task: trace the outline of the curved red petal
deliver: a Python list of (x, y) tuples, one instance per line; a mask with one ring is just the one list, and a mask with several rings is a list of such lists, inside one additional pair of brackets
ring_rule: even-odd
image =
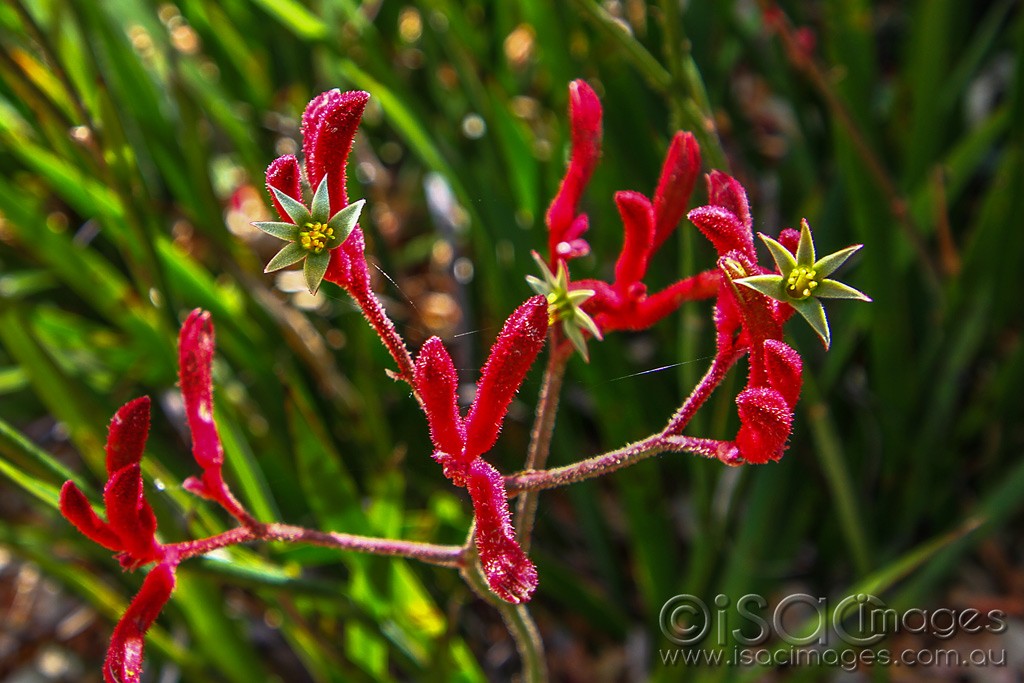
[(723, 207), (738, 217), (747, 233), (752, 233), (752, 219), (747, 194), (742, 185), (732, 177), (720, 171), (714, 170), (707, 176), (708, 205)]
[(103, 671), (105, 683), (138, 683), (141, 679), (145, 635), (174, 591), (175, 580), (173, 567), (166, 564), (159, 564), (148, 574), (141, 588), (114, 629), (109, 647), (105, 658)]
[(752, 233), (732, 211), (724, 207), (715, 205), (708, 205), (693, 209), (687, 215), (688, 219), (695, 224), (713, 245), (720, 256), (733, 251), (738, 251), (751, 260), (756, 260), (752, 238)]
[(585, 81), (578, 79), (569, 84), (569, 109), (572, 148), (569, 165), (558, 191), (552, 201), (546, 216), (549, 233), (549, 255), (553, 262), (557, 259), (559, 243), (570, 243), (580, 235), (567, 236), (577, 221), (578, 203), (599, 159), (600, 154), (602, 109), (596, 94)]
[(653, 202), (655, 221), (653, 247), (655, 251), (662, 245), (679, 223), (686, 209), (701, 169), (701, 157), (698, 143), (693, 135), (687, 132), (678, 132), (673, 138), (666, 155)]
[(60, 513), (77, 528), (87, 538), (112, 551), (120, 551), (124, 549), (120, 539), (110, 526), (96, 515), (84, 493), (71, 481), (67, 481), (61, 488), (59, 502)]
[(150, 399), (146, 395), (126, 403), (115, 414), (109, 426), (106, 447), (106, 468), (109, 476), (127, 465), (140, 462), (148, 436), (150, 425)]
[(511, 603), (521, 603), (529, 600), (536, 587), (538, 579), (535, 567), (517, 542), (511, 523), (503, 477), (495, 468), (479, 458), (471, 463), (466, 485), (473, 503), (476, 524), (475, 535), (476, 544), (484, 574), (491, 590), (501, 599)]
[(615, 200), (624, 225), (624, 245), (615, 266), (615, 286), (620, 292), (633, 283), (639, 282), (645, 275), (653, 246), (654, 232), (654, 210), (649, 200), (641, 194), (636, 192), (625, 191), (616, 193)]
[(121, 549), (130, 556), (134, 564), (144, 564), (157, 558), (159, 554), (159, 546), (155, 539), (157, 520), (145, 496), (140, 464), (132, 464), (123, 468), (111, 476), (104, 489), (104, 500), (110, 529), (119, 536)]
[(193, 454), (198, 464), (204, 469), (221, 466), (223, 462), (223, 448), (214, 421), (212, 374), (212, 364), (215, 347), (214, 330), (210, 313), (195, 308), (190, 314), (181, 328), (179, 340), (179, 370), (180, 384), (188, 425), (193, 441)]
[(347, 205), (347, 195), (345, 185), (347, 159), (350, 152), (355, 134), (370, 96), (365, 91), (351, 91), (343, 92), (336, 89), (321, 94), (309, 103), (302, 117), (303, 148), (305, 154), (306, 174), (312, 189), (316, 189), (326, 174), (327, 178), (332, 215)]
[(276, 210), (282, 221), (292, 222), (291, 218), (270, 189), (274, 188), (302, 203), (301, 176), (298, 161), (294, 155), (289, 154), (280, 157), (270, 164), (266, 171), (266, 187)]
[(415, 368), (414, 385), (423, 403), (423, 407), (429, 423), (431, 438), (436, 448), (444, 453), (458, 455), (462, 453), (465, 440), (464, 428), (457, 403), (458, 376), (451, 358), (440, 339), (436, 336), (429, 339), (424, 343), (416, 360)]
[(482, 371), (474, 401), (466, 419), (466, 444), (462, 459), (467, 462), (490, 449), (496, 440), (509, 405), (543, 345), (548, 329), (547, 300), (542, 296), (538, 295), (529, 299), (514, 311), (508, 319), (493, 346)]

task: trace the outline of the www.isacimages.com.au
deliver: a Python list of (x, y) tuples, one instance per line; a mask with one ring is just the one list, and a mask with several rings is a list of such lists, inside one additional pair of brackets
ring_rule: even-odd
[(945, 668), (954, 667), (1004, 667), (1007, 660), (1005, 649), (979, 648), (966, 651), (944, 648), (919, 649), (909, 648), (899, 650), (881, 649), (877, 650), (848, 648), (844, 649), (832, 648), (815, 649), (801, 648), (748, 648), (735, 646), (730, 649), (690, 648), (663, 648), (658, 651), (662, 664), (672, 666), (819, 666), (837, 667), (849, 671), (865, 666), (936, 666)]

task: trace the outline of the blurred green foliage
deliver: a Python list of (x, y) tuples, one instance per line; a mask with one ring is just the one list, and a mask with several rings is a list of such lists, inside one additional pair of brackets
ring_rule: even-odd
[[(593, 255), (576, 267), (574, 277), (608, 275), (622, 239), (613, 191), (652, 192), (669, 138), (679, 126), (698, 127), (706, 159), (740, 178), (750, 191), (756, 229), (772, 233), (807, 216), (825, 253), (860, 241), (868, 245), (844, 279), (874, 297), (874, 305), (832, 305), (833, 348), (826, 356), (810, 332), (792, 327), (808, 376), (789, 454), (777, 465), (732, 469), (682, 456), (664, 456), (601, 480), (543, 494), (533, 549), (542, 580), (534, 605), (556, 677), (568, 664), (596, 671), (603, 657), (647, 644), (619, 676), (678, 679), (684, 672), (656, 664), (659, 608), (676, 593), (772, 596), (792, 586), (830, 597), (870, 588), (895, 606), (939, 604), (984, 541), (1019, 534), (1024, 473), (1022, 305), (1014, 281), (1024, 257), (1024, 16), (1019, 0), (882, 2), (856, 0), (780, 3), (812, 41), (817, 73), (791, 60), (753, 2), (505, 2), (301, 0), (8, 0), (0, 10), (0, 544), (100, 612), (106, 630), (140, 582), (66, 524), (55, 511), (56, 490), (70, 476), (94, 495), (101, 486), (104, 427), (118, 405), (146, 392), (156, 399), (154, 432), (144, 465), (165, 539), (179, 540), (224, 529), (228, 520), (179, 486), (194, 469), (175, 388), (177, 323), (195, 306), (212, 311), (218, 334), (218, 417), (234, 488), (258, 517), (352, 532), (458, 544), (466, 533), (468, 507), (431, 462), (425, 424), (407, 391), (384, 376), (389, 358), (340, 290), (327, 286), (316, 301), (261, 271), (274, 246), (246, 225), (268, 212), (261, 172), (273, 158), (301, 143), (296, 119), (311, 96), (330, 87), (367, 89), (373, 96), (349, 168), (351, 196), (368, 198), (365, 227), (382, 297), (414, 348), (431, 333), (444, 334), (468, 383), (506, 314), (529, 294), (530, 250), (544, 245), (543, 214), (561, 179), (567, 148), (567, 84), (579, 76), (597, 86), (605, 109), (604, 157), (586, 196)], [(188, 681), (482, 680), (507, 678), (518, 666), (495, 613), (474, 601), (455, 573), (399, 561), (278, 545), (238, 549), (182, 566), (179, 590), (150, 637), (149, 668), (176, 661)], [(713, 343), (709, 305), (693, 305), (652, 331), (591, 344), (592, 362), (571, 364), (551, 464), (566, 464), (658, 430), (703, 371)], [(713, 255), (686, 221), (651, 267), (651, 289), (711, 265)], [(493, 457), (506, 473), (521, 465), (539, 373), (533, 372)], [(694, 433), (727, 438), (735, 427), (728, 385), (700, 415)], [(741, 670), (690, 671), (690, 679), (739, 677)]]

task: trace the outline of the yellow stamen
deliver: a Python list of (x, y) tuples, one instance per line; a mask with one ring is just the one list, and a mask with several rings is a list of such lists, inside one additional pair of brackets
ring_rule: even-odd
[(323, 223), (318, 222), (314, 223), (305, 223), (306, 230), (299, 232), (300, 242), (303, 248), (314, 253), (319, 254), (326, 248), (328, 240), (334, 236), (334, 229)]
[(819, 284), (816, 279), (817, 274), (813, 269), (805, 267), (798, 267), (791, 272), (787, 279), (786, 288), (786, 293), (794, 299), (800, 300), (805, 299), (811, 296), (813, 290), (817, 288)]

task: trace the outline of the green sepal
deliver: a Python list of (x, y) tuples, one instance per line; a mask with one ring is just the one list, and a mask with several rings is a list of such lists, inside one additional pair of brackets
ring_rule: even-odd
[(293, 242), (288, 244), (275, 255), (267, 265), (264, 272), (268, 273), (276, 271), (293, 264), (303, 259), (310, 253), (299, 243)]
[(733, 282), (743, 285), (764, 295), (780, 301), (791, 302), (791, 298), (786, 295), (783, 276), (775, 274), (768, 274), (764, 275), (758, 275), (735, 279)]
[(844, 264), (847, 259), (864, 246), (859, 244), (846, 248), (823, 257), (814, 263), (813, 268), (817, 277), (826, 278)]
[(818, 284), (814, 291), (814, 296), (821, 298), (853, 299), (868, 302), (872, 301), (868, 296), (853, 287), (837, 281), (829, 279), (825, 279)]
[(316, 294), (325, 275), (331, 258), (329, 250), (325, 249), (319, 253), (310, 253), (306, 259), (303, 270), (306, 284), (311, 294)]
[(808, 222), (804, 218), (801, 222), (801, 231), (797, 249), (796, 258), (797, 265), (810, 268), (815, 262), (815, 250)]
[(830, 347), (830, 333), (827, 319), (824, 308), (820, 301), (813, 297), (802, 300), (790, 300), (789, 303), (810, 325), (822, 340), (826, 350)]
[(360, 200), (347, 206), (339, 211), (328, 221), (327, 226), (334, 231), (334, 235), (328, 242), (328, 248), (332, 249), (341, 244), (351, 233), (357, 224), (366, 200)]
[(316, 189), (313, 195), (310, 207), (312, 222), (319, 223), (327, 223), (330, 216), (330, 203), (329, 192), (327, 182), (327, 175), (325, 175)]
[(291, 223), (276, 221), (270, 221), (266, 222), (254, 222), (250, 224), (264, 232), (274, 237), (291, 242), (298, 240), (299, 233), (300, 229), (298, 225)]
[(584, 359), (584, 361), (589, 363), (589, 354), (585, 338), (579, 328), (572, 322), (570, 318), (566, 318), (562, 323), (563, 332), (567, 338)]
[(275, 187), (271, 187), (270, 189), (287, 214), (297, 226), (302, 226), (312, 221), (312, 217), (307, 207), (298, 201)]
[(760, 238), (768, 248), (780, 273), (785, 274), (789, 273), (797, 267), (796, 259), (786, 247), (776, 240), (762, 233), (758, 233)]

